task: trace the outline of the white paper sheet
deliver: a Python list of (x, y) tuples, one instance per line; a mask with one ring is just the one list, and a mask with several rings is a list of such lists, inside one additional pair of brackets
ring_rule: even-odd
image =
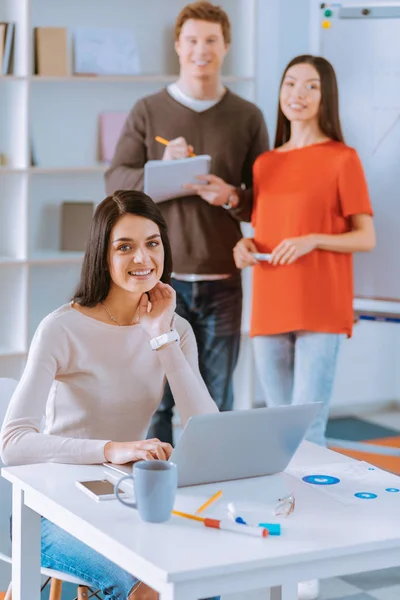
[(145, 165), (144, 172), (144, 192), (150, 196), (156, 202), (160, 202), (174, 198), (191, 195), (193, 193), (183, 188), (184, 184), (193, 183), (200, 183), (196, 176), (210, 174), (211, 158), (209, 155), (201, 155), (185, 159), (165, 161), (161, 160), (148, 161)]
[(354, 504), (362, 505), (384, 503), (397, 506), (397, 510), (400, 509), (400, 477), (378, 468), (366, 462), (359, 461), (347, 463), (335, 463), (319, 465), (310, 465), (299, 468), (289, 468), (286, 472), (321, 492), (330, 496), (347, 505)]

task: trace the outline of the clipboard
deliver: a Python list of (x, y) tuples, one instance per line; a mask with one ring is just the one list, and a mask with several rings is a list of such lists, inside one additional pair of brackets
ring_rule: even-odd
[(190, 158), (166, 161), (162, 160), (151, 160), (146, 163), (144, 169), (144, 192), (157, 203), (171, 199), (191, 195), (191, 192), (183, 188), (184, 184), (193, 183), (200, 183), (196, 176), (209, 174), (211, 166), (211, 157), (208, 155), (200, 155)]

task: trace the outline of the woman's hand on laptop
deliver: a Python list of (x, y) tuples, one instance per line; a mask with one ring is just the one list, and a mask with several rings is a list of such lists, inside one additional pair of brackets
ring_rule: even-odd
[(171, 445), (154, 438), (154, 439), (132, 442), (115, 442), (111, 441), (106, 444), (104, 450), (104, 454), (106, 461), (116, 464), (122, 464), (144, 460), (168, 460), (171, 454), (173, 449)]

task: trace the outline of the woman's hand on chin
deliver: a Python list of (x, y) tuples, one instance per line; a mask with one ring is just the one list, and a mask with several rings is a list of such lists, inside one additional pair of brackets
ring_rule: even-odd
[(176, 295), (174, 290), (170, 285), (158, 282), (154, 288), (148, 292), (149, 296), (145, 294), (142, 295), (139, 305), (139, 311), (140, 325), (148, 334), (152, 338), (167, 333), (171, 330), (171, 325), (176, 305)]
[(171, 454), (173, 449), (171, 445), (154, 438), (154, 439), (132, 442), (109, 442), (105, 445), (104, 454), (106, 461), (116, 464), (122, 464), (144, 460), (168, 460)]

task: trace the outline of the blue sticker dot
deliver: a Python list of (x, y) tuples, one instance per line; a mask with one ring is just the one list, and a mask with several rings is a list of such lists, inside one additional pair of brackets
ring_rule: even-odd
[(376, 469), (373, 467), (370, 467), (367, 469), (371, 471), (374, 470)]
[(354, 496), (361, 499), (373, 499), (377, 498), (377, 495), (373, 493), (365, 492), (358, 492), (360, 493), (355, 493)]
[(387, 493), (388, 492), (395, 493), (400, 492), (400, 489), (396, 488), (386, 488)]
[(318, 485), (333, 485), (339, 483), (340, 481), (341, 480), (336, 477), (335, 477), (327, 475), (310, 475), (302, 478), (303, 481), (307, 483)]

